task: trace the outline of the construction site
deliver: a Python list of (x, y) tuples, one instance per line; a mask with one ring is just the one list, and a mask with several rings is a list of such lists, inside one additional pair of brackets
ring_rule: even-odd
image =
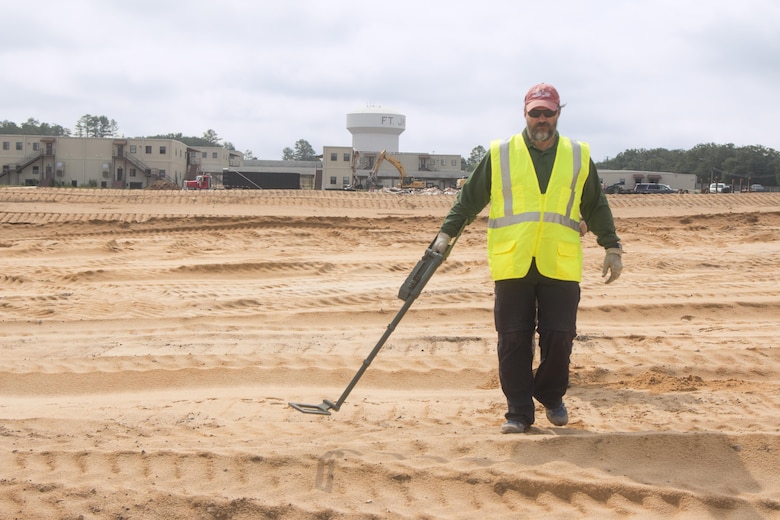
[(406, 116), (396, 111), (373, 106), (347, 113), (347, 128), (352, 137), (351, 145), (323, 147), (322, 154), (309, 161), (247, 159), (242, 152), (216, 146), (190, 146), (176, 139), (160, 138), (100, 138), (29, 135), (0, 135), (0, 186), (80, 187), (122, 189), (184, 189), (188, 190), (241, 189), (363, 190), (370, 191), (387, 188), (417, 189), (436, 188), (441, 189), (454, 188), (463, 176), (461, 155), (399, 151), (399, 137), (406, 127)]

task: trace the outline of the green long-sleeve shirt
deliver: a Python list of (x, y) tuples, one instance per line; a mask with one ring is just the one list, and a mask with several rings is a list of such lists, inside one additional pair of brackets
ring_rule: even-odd
[[(488, 152), (463, 186), (453, 206), (446, 217), (440, 231), (452, 237), (458, 234), (464, 223), (470, 223), (490, 203), (492, 176), (490, 153)], [(613, 216), (607, 200), (602, 190), (595, 165), (591, 159), (587, 180), (584, 185), (580, 209), (580, 214), (591, 232), (596, 235), (598, 244), (605, 248), (617, 247), (620, 240), (616, 233)], [(541, 192), (545, 193), (551, 176), (557, 149), (558, 134), (552, 147), (543, 151), (535, 148), (530, 142), (524, 129), (523, 137), (528, 148), (537, 176)]]

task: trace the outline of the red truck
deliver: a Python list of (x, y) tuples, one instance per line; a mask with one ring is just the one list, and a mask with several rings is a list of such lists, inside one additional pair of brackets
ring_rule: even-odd
[(207, 174), (197, 175), (194, 180), (185, 180), (185, 189), (189, 190), (193, 190), (211, 189), (211, 176)]

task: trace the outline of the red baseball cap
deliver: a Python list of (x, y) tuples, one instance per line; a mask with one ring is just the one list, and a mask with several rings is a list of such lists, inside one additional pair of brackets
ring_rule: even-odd
[(558, 110), (560, 107), (560, 98), (556, 89), (551, 85), (544, 83), (540, 83), (530, 88), (525, 97), (525, 107), (526, 111), (541, 107), (551, 110)]

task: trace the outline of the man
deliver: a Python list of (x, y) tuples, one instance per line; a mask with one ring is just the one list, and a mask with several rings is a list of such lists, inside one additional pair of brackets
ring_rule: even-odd
[[(499, 379), (508, 407), (501, 433), (524, 433), (535, 421), (534, 398), (545, 407), (548, 420), (557, 427), (568, 424), (568, 413), (563, 401), (568, 386), (570, 357), (575, 336), (582, 270), (582, 250), (580, 237), (589, 229), (596, 235), (598, 244), (606, 249), (602, 276), (609, 275), (606, 284), (620, 277), (622, 250), (607, 200), (602, 191), (596, 168), (591, 159), (588, 145), (559, 135), (556, 127), (562, 109), (559, 94), (553, 86), (542, 83), (531, 88), (526, 95), (524, 111), (526, 126), (523, 132), (507, 139), (492, 142), (489, 151), (463, 186), (433, 245), (435, 251), (442, 253), (464, 224), (471, 223), (479, 212), (490, 202), (487, 243), (489, 266), (495, 285), (494, 319), (498, 337)], [(539, 332), (540, 363), (534, 375), (535, 328)]]

